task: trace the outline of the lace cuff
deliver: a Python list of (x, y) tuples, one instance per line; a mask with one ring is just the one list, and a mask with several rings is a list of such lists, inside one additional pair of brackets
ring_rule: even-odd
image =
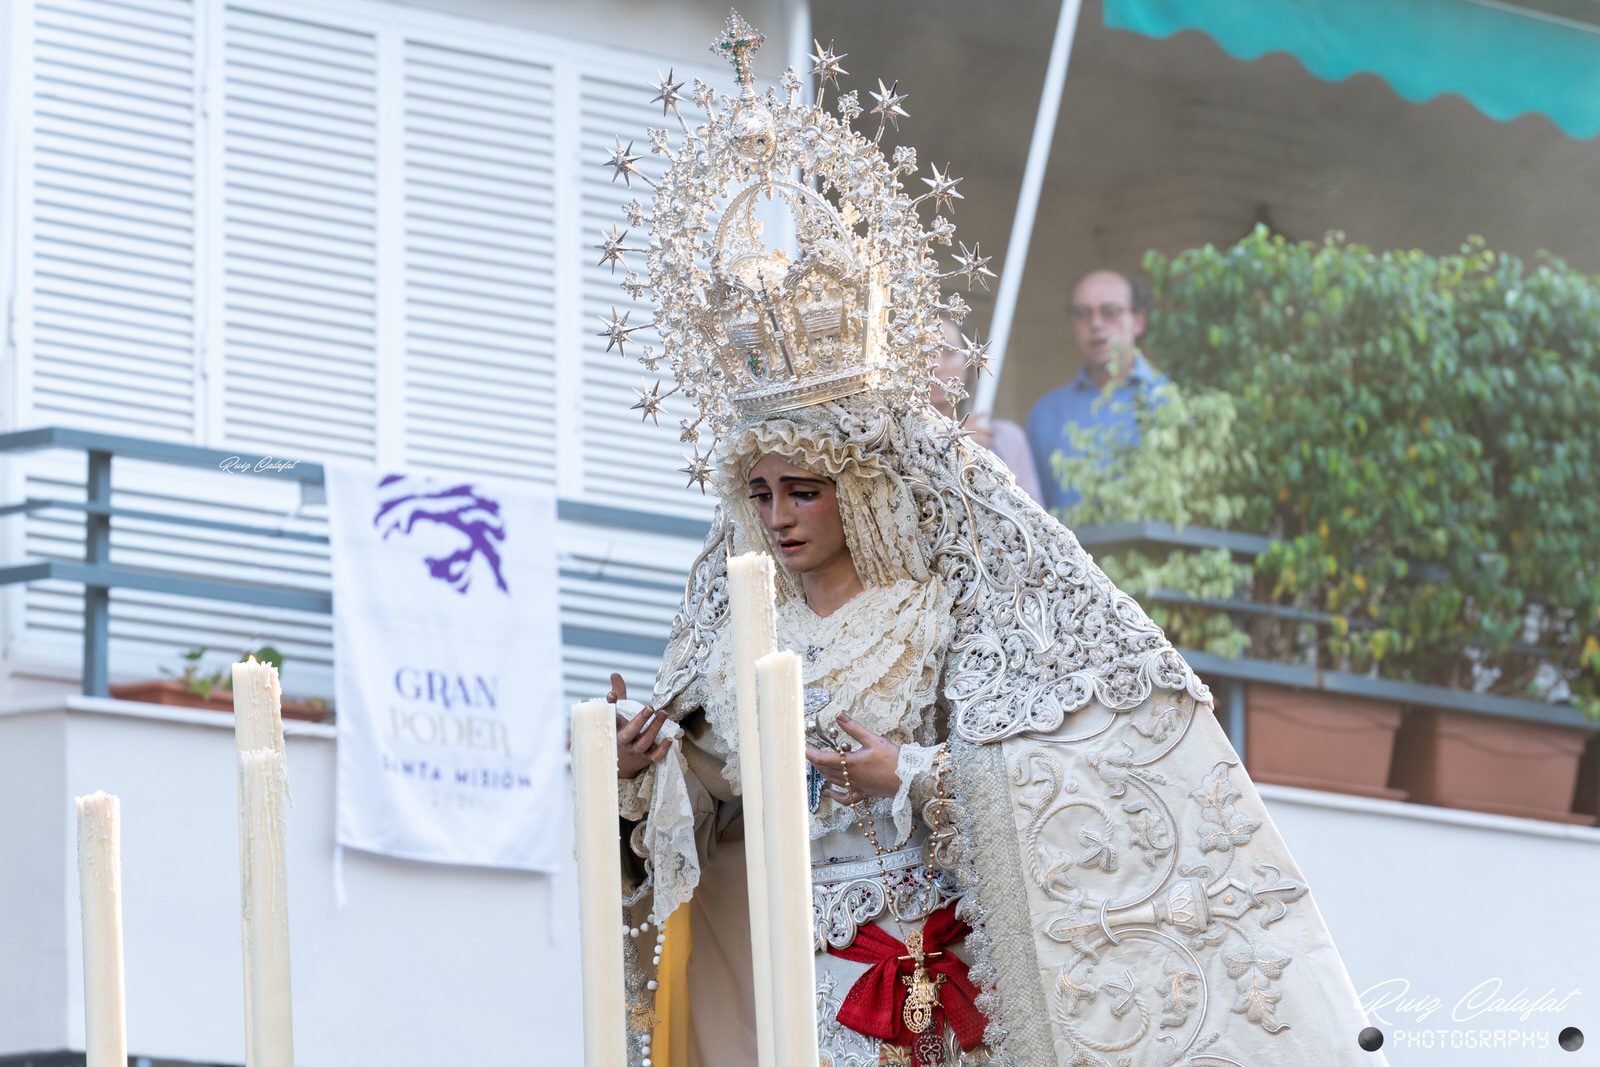
[(689, 792), (685, 771), (686, 762), (680, 743), (674, 743), (669, 753), (655, 768), (647, 820), (636, 834), (648, 860), (653, 888), (651, 920), (662, 923), (678, 905), (689, 899), (698, 883), (701, 871), (695, 835), (695, 807)]
[(931, 774), (936, 759), (943, 746), (924, 746), (908, 742), (900, 747), (897, 768), (900, 786), (893, 800), (891, 812), (895, 828), (895, 845), (903, 844), (909, 837), (913, 827), (913, 806), (920, 808), (931, 792)]
[(654, 792), (659, 764), (650, 764), (631, 779), (618, 779), (619, 813), (622, 818), (635, 822), (644, 818), (649, 809)]
[[(651, 809), (652, 798), (655, 794), (660, 764), (650, 764), (631, 779), (618, 779), (619, 813), (622, 818), (635, 822), (642, 820)], [(668, 720), (663, 722), (658, 736), (658, 740), (675, 741), (683, 736), (682, 727), (674, 721)], [(643, 706), (634, 701), (623, 702), (622, 711), (627, 712)], [(673, 749), (674, 754), (681, 759), (677, 749)]]

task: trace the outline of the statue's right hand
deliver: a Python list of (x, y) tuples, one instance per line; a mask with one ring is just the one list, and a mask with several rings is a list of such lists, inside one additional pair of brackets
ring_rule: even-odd
[[(618, 779), (631, 779), (652, 764), (665, 758), (670, 748), (670, 740), (657, 740), (662, 727), (667, 720), (664, 714), (656, 714), (652, 707), (646, 706), (631, 718), (623, 720), (620, 712), (617, 739)], [(627, 699), (626, 685), (620, 674), (612, 673), (611, 678), (611, 689), (606, 699), (613, 704)]]

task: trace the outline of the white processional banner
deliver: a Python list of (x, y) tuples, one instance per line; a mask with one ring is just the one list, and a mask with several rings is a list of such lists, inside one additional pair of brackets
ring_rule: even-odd
[(563, 842), (565, 719), (561, 712), (555, 502), (548, 491), (476, 478), (448, 479), (329, 464), (326, 475), (332, 556), (337, 722), (337, 844), (412, 860), (553, 872), (561, 866)]

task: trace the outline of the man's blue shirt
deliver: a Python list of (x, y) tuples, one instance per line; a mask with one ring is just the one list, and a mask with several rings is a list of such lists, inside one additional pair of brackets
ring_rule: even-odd
[(1086, 367), (1070, 382), (1042, 396), (1033, 407), (1027, 420), (1026, 431), (1043, 486), (1047, 505), (1051, 510), (1077, 503), (1080, 494), (1077, 489), (1063, 489), (1055, 476), (1052, 456), (1058, 451), (1069, 457), (1081, 454), (1072, 441), (1067, 427), (1075, 425), (1085, 429), (1109, 426), (1116, 438), (1136, 443), (1138, 439), (1138, 399), (1148, 398), (1148, 393), (1168, 380), (1148, 364), (1142, 353), (1136, 353), (1127, 378), (1112, 389), (1105, 402), (1098, 405), (1103, 389), (1092, 380)]

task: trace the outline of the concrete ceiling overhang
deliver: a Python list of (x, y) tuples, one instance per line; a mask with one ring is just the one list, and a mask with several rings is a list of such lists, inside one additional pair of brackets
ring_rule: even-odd
[[(1370, 246), (1452, 251), (1470, 234), (1483, 234), (1495, 248), (1530, 257), (1545, 248), (1584, 270), (1600, 270), (1600, 215), (1592, 206), (1600, 180), (1600, 139), (1577, 142), (1539, 114), (1496, 122), (1456, 95), (1410, 104), (1372, 74), (1326, 83), (1283, 53), (1242, 62), (1201, 32), (1185, 32), (1163, 40), (1105, 27), (1101, 0), (1085, 0), (996, 407), (1001, 415), (1021, 420), (1033, 398), (1069, 377), (1078, 368), (1065, 310), (1072, 281), (1096, 265), (1136, 268), (1146, 248), (1172, 252), (1208, 242), (1232, 242), (1259, 220), (1292, 237), (1314, 239), (1333, 229)], [(811, 18), (815, 35), (849, 54), (844, 89), (876, 87), (876, 78), (899, 79), (910, 116), (884, 142), (913, 145), (923, 166), (949, 163), (965, 195), (952, 216), (962, 240), (979, 240), (997, 266), (1004, 256), (1059, 7), (1055, 3), (1005, 2), (814, 0)], [(994, 293), (970, 293), (978, 325), (986, 332)]]

